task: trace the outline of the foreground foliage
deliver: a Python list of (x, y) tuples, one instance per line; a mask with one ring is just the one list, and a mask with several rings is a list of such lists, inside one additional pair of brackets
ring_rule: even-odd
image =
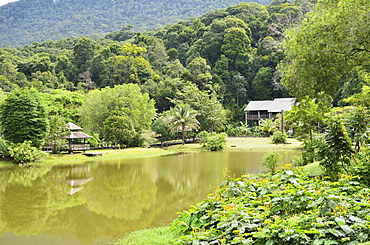
[(167, 245), (172, 244), (173, 239), (175, 238), (173, 233), (171, 232), (169, 227), (160, 227), (162, 228), (158, 228), (142, 230), (131, 233), (130, 235), (114, 244), (119, 245), (160, 245), (165, 244)]
[(214, 151), (218, 151), (223, 149), (226, 143), (227, 139), (227, 134), (223, 132), (224, 133), (214, 133), (216, 132), (209, 133), (205, 131), (203, 131), (199, 133), (200, 138), (200, 142), (207, 150)]
[(179, 218), (173, 222), (172, 228), (178, 231), (180, 238), (176, 241), (180, 244), (318, 244), (357, 244), (369, 241), (370, 227), (370, 199), (368, 194), (370, 190), (361, 186), (356, 180), (348, 176), (343, 176), (337, 183), (318, 178), (312, 179), (305, 176), (301, 173), (296, 173), (290, 170), (283, 170), (269, 178), (267, 175), (252, 176), (246, 175), (241, 178), (229, 178), (221, 184), (219, 188), (204, 201), (187, 211), (181, 213)]
[(20, 164), (24, 164), (36, 161), (47, 157), (47, 153), (44, 152), (31, 145), (32, 141), (24, 141), (26, 142), (15, 144), (9, 148), (9, 154), (15, 163)]

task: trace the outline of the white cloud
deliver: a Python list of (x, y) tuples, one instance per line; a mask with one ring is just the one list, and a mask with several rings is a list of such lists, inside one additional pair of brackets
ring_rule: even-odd
[(14, 2), (19, 0), (0, 0), (0, 6), (4, 5), (10, 2)]

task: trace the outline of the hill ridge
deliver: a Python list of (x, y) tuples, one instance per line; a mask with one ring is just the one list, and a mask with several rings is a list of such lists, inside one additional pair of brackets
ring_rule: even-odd
[[(225, 8), (243, 2), (250, 2), (252, 1), (232, 0), (206, 0), (202, 1), (196, 0), (177, 0), (175, 1), (163, 0), (74, 0), (20, 0), (20, 1), (0, 6), (0, 31), (2, 34), (0, 37), (0, 46), (7, 45), (15, 47), (36, 42), (42, 42), (48, 39), (57, 40), (71, 36), (82, 36), (86, 35), (108, 33), (120, 30), (123, 26), (132, 25), (134, 31), (145, 31), (164, 27), (167, 24), (171, 24), (192, 17), (198, 17), (207, 12), (212, 10)], [(269, 4), (272, 0), (256, 0), (255, 2), (263, 4)]]

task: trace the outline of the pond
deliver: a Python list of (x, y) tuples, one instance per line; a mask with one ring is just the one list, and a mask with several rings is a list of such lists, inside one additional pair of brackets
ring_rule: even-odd
[[(39, 166), (27, 167), (5, 168), (0, 170), (0, 239), (0, 244), (51, 244), (56, 245), (105, 244), (133, 231), (151, 227), (155, 227), (167, 225), (177, 216), (177, 212), (187, 209), (192, 205), (205, 198), (224, 177), (225, 169), (238, 176), (244, 173), (257, 173), (264, 170), (260, 163), (265, 152), (245, 151), (222, 151), (218, 152), (201, 152), (158, 157), (110, 160), (96, 160), (87, 162), (83, 165), (53, 166), (43, 167)], [(284, 157), (284, 163), (290, 163), (294, 156), (299, 155), (300, 151), (286, 151)]]

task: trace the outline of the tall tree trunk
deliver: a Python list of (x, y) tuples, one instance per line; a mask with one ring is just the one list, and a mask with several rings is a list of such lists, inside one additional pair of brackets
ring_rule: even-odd
[(186, 124), (182, 123), (182, 143), (184, 146), (185, 142), (185, 134), (186, 132), (185, 131), (186, 127), (185, 129), (185, 125)]

